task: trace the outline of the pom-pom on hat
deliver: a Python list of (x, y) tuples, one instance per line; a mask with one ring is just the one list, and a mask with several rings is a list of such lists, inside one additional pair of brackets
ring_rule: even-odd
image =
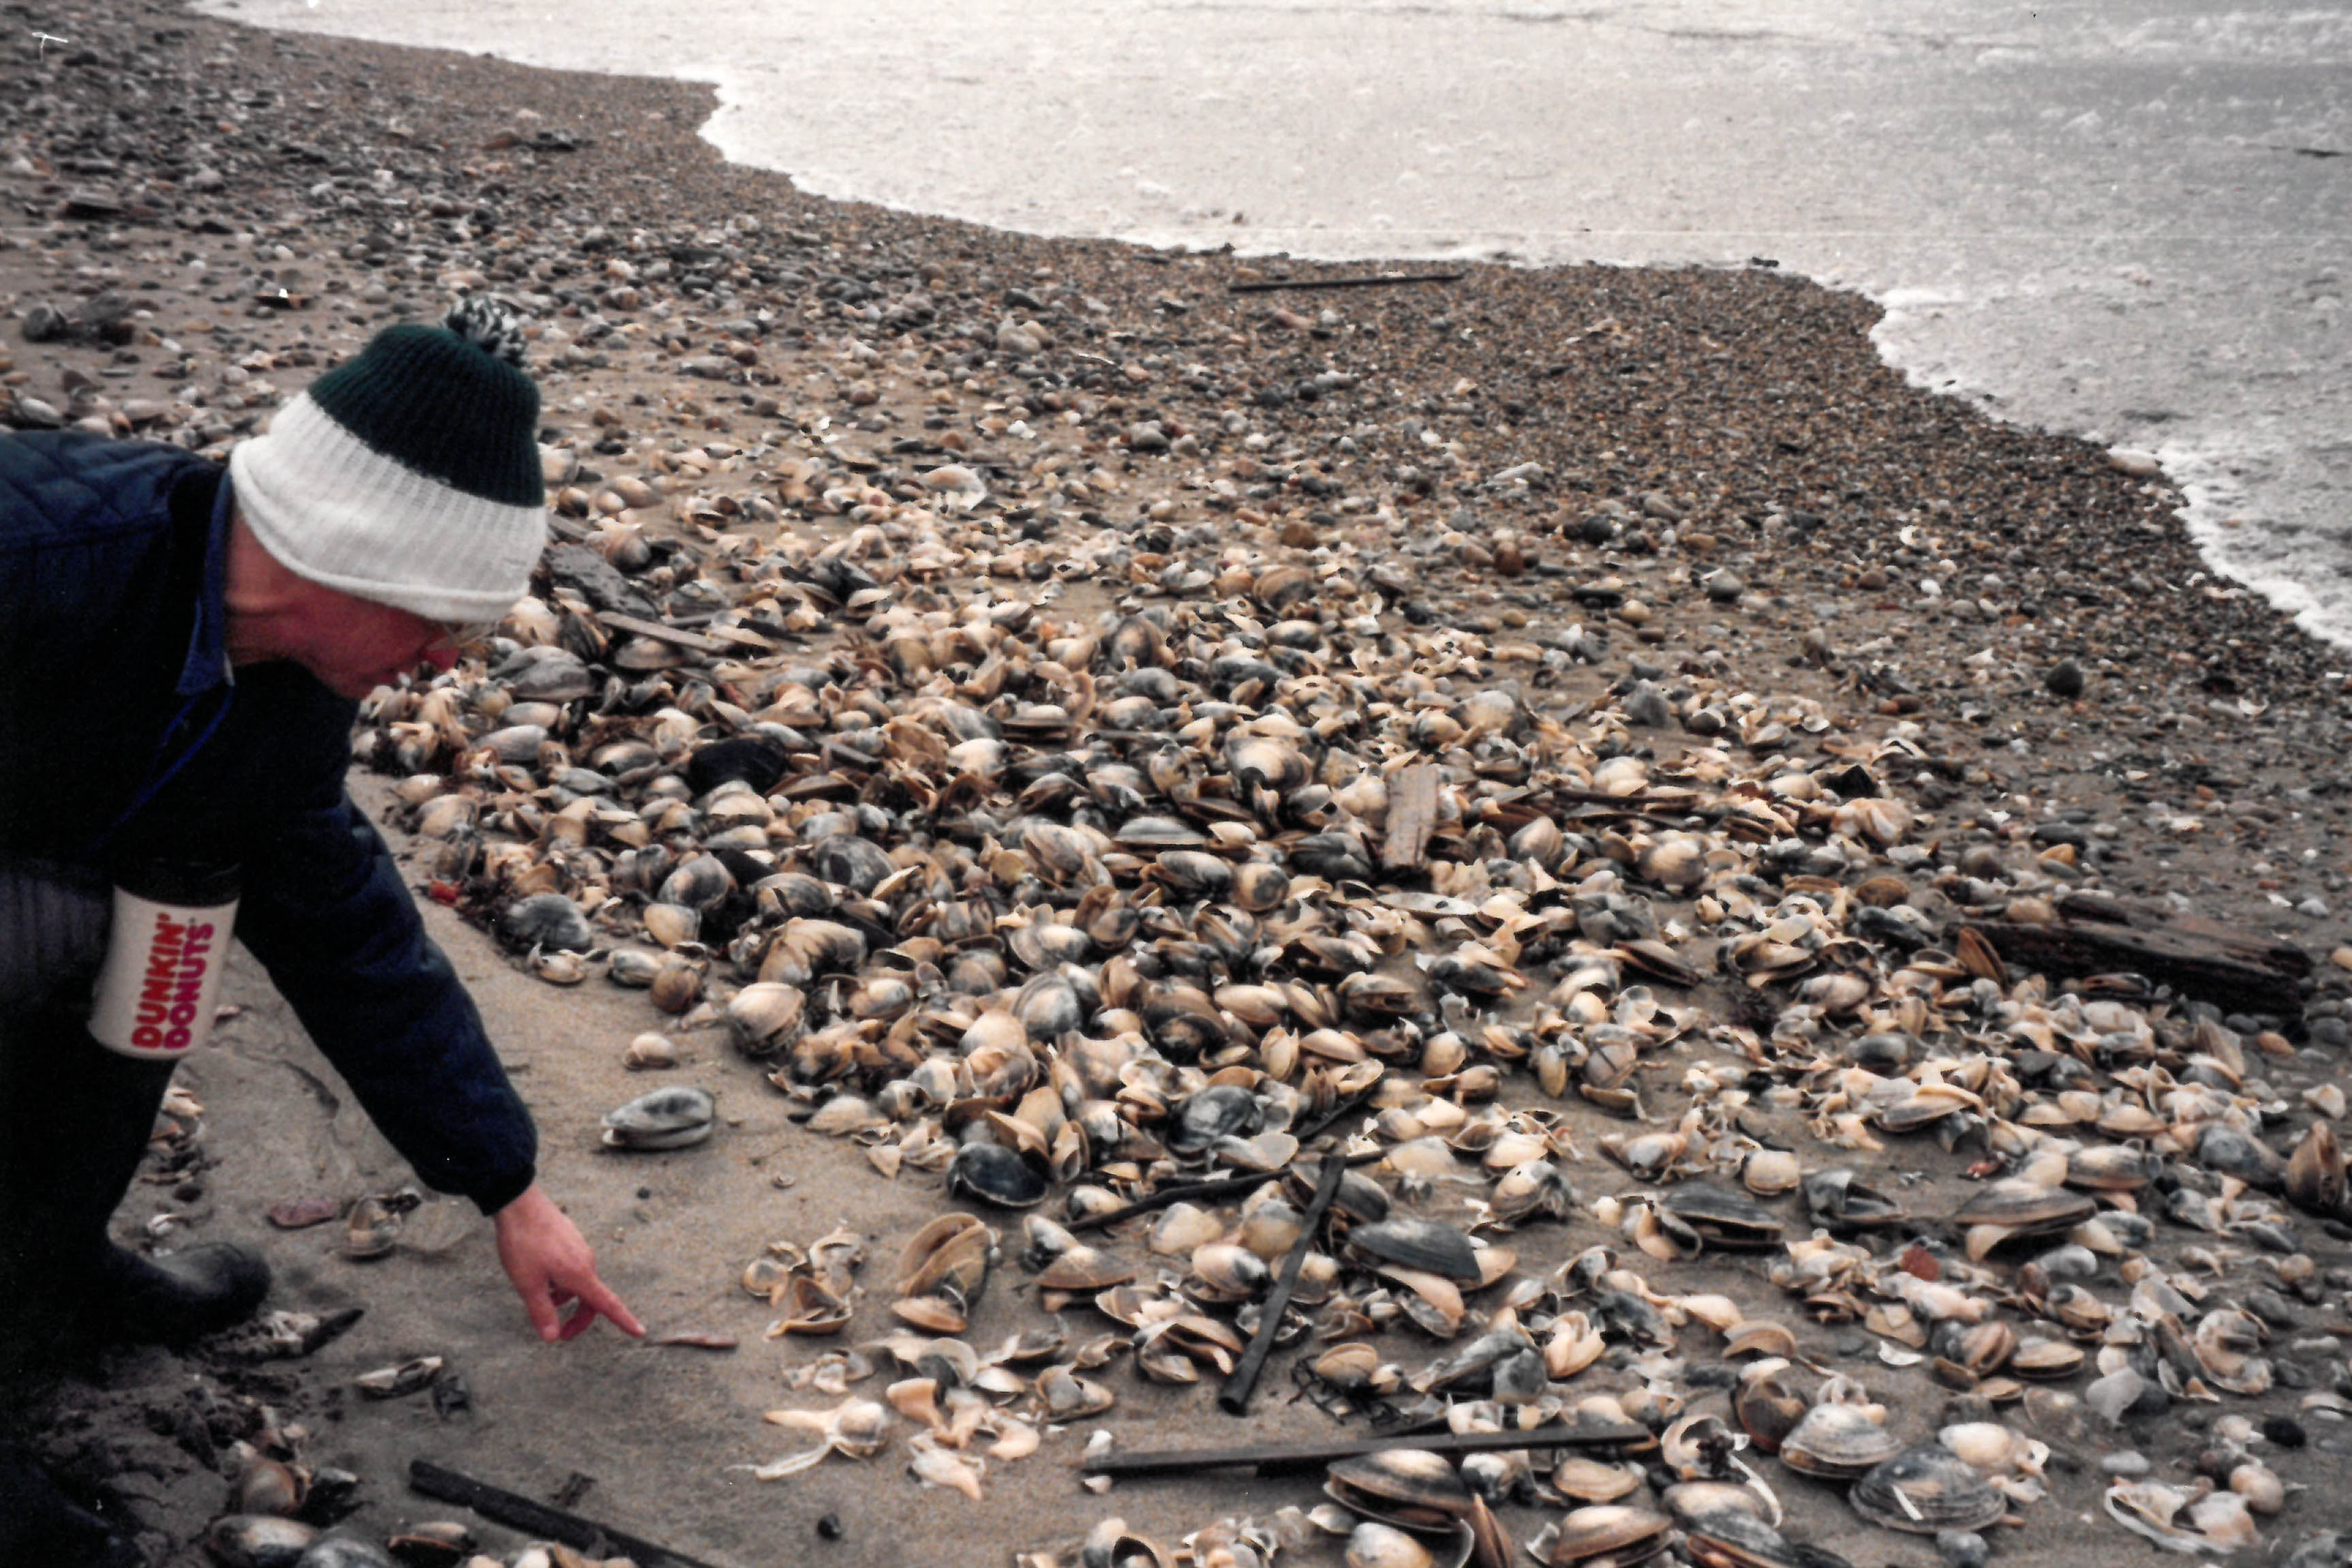
[(406, 323), (383, 329), (357, 356), (322, 376), (275, 416), (268, 431), (231, 452), (230, 469), (240, 515), (271, 556), (308, 580), (444, 622), (476, 622), (499, 619), (526, 590), (545, 540), (544, 486), (535, 434), (540, 396), (522, 365), (522, 338), (517, 318), (492, 299), (469, 296), (435, 327)]

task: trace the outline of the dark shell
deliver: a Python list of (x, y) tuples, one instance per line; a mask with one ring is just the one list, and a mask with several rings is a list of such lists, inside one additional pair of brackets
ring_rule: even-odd
[(1906, 1217), (1899, 1201), (1857, 1181), (1852, 1169), (1840, 1167), (1813, 1173), (1804, 1178), (1801, 1188), (1809, 1217), (1813, 1223), (1836, 1230), (1891, 1226), (1903, 1223)]
[(852, 833), (835, 833), (818, 840), (809, 847), (807, 863), (812, 873), (824, 881), (847, 886), (861, 896), (868, 894), (896, 869), (882, 847), (869, 840)]
[(1050, 1187), (1046, 1177), (1013, 1151), (988, 1142), (964, 1144), (949, 1167), (947, 1181), (948, 1192), (1001, 1207), (1018, 1208), (1033, 1207), (1044, 1200)]
[(1469, 1511), (1475, 1496), (1446, 1458), (1430, 1450), (1402, 1448), (1339, 1459), (1328, 1466), (1326, 1493), (1359, 1513), (1408, 1528), (1440, 1527)]
[(2263, 1142), (2235, 1128), (2218, 1123), (2210, 1123), (2200, 1136), (2197, 1147), (2197, 1162), (2209, 1171), (2235, 1177), (2261, 1189), (2276, 1192), (2284, 1187), (2287, 1166), (2286, 1159)]
[(594, 934), (587, 918), (574, 901), (562, 894), (548, 893), (524, 898), (509, 906), (498, 918), (497, 933), (506, 945), (520, 951), (534, 947), (584, 952), (594, 946)]
[(1333, 882), (1370, 880), (1373, 873), (1370, 861), (1353, 839), (1339, 833), (1319, 833), (1304, 838), (1290, 847), (1288, 858), (1295, 870)]
[(704, 912), (735, 890), (737, 881), (725, 863), (714, 854), (703, 853), (689, 857), (665, 878), (656, 894), (656, 900)]
[(1685, 1524), (1685, 1551), (1693, 1560), (1722, 1568), (1808, 1568), (1807, 1559), (1773, 1528), (1753, 1515), (1724, 1507)]
[(2090, 1195), (2058, 1186), (2046, 1186), (2025, 1178), (2011, 1177), (1993, 1182), (1972, 1197), (1954, 1216), (1954, 1222), (1962, 1225), (1987, 1224), (2010, 1227), (2022, 1233), (2065, 1229), (2091, 1217), (2097, 1209), (2096, 1202)]
[(790, 765), (790, 756), (782, 743), (763, 735), (740, 735), (721, 739), (696, 749), (684, 768), (684, 779), (697, 797), (706, 794), (724, 782), (740, 780), (762, 795), (771, 792), (782, 779)]
[(2006, 1500), (1971, 1466), (1939, 1443), (1927, 1443), (1908, 1448), (1864, 1474), (1850, 1490), (1849, 1500), (1858, 1513), (1870, 1521), (1896, 1531), (1930, 1535), (1948, 1530), (1975, 1531), (1996, 1523), (2006, 1512)]
[(218, 1560), (236, 1568), (293, 1568), (320, 1534), (316, 1528), (298, 1521), (267, 1515), (230, 1514), (215, 1519), (205, 1531), (205, 1545)]
[(1176, 1107), (1166, 1130), (1165, 1138), (1169, 1149), (1182, 1155), (1204, 1152), (1222, 1136), (1249, 1137), (1260, 1130), (1264, 1123), (1263, 1108), (1252, 1092), (1234, 1084), (1211, 1085), (1184, 1100)]
[(1395, 1218), (1351, 1228), (1347, 1234), (1347, 1243), (1352, 1249), (1384, 1262), (1436, 1274), (1456, 1281), (1476, 1281), (1484, 1278), (1475, 1249), (1462, 1230), (1441, 1222), (1416, 1218)]
[[(354, 1534), (334, 1534), (323, 1536), (310, 1545), (297, 1561), (296, 1568), (395, 1568), (394, 1556), (371, 1540)], [(422, 1552), (403, 1554), (400, 1561), (415, 1568), (452, 1568), (464, 1558), (464, 1552), (431, 1556)]]
[(1709, 1242), (1720, 1247), (1769, 1247), (1778, 1243), (1785, 1228), (1782, 1222), (1745, 1193), (1710, 1184), (1692, 1183), (1673, 1187), (1664, 1198), (1664, 1208), (1689, 1225)]

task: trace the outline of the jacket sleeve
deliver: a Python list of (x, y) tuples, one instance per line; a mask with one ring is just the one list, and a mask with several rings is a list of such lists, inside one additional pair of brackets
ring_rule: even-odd
[(446, 957), (430, 938), (383, 840), (345, 793), (333, 803), (289, 813), (261, 843), (249, 844), (236, 935), (254, 953), (379, 1129), (429, 1186), (467, 1197), (490, 1214), (520, 1195), (534, 1180), (535, 1135), (530, 1120), (488, 1041), (477, 1010)]

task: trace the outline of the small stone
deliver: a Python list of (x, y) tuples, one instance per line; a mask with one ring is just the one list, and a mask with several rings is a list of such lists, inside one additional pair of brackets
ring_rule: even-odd
[(1642, 727), (1664, 728), (1673, 722), (1672, 708), (1662, 692), (1649, 680), (1636, 680), (1621, 697), (1621, 706), (1628, 721)]
[(2153, 1467), (2151, 1461), (2136, 1450), (2123, 1449), (2105, 1453), (2100, 1456), (2098, 1463), (2101, 1469), (2107, 1474), (2126, 1478), (2138, 1478), (2151, 1473)]
[(2273, 1415), (2262, 1422), (2261, 1430), (2265, 1440), (2286, 1448), (2301, 1448), (2308, 1443), (2308, 1435), (2301, 1424), (2290, 1417)]
[(2080, 697), (2085, 690), (2086, 683), (2084, 672), (2076, 660), (2068, 657), (2053, 666), (2044, 675), (2043, 684), (2050, 692), (2063, 699), (2071, 700)]
[(1712, 601), (1719, 603), (1736, 603), (1747, 589), (1746, 582), (1737, 572), (1727, 568), (1708, 574), (1703, 580), (1703, 588), (1707, 598)]
[(1938, 1554), (1950, 1568), (1985, 1568), (1990, 1558), (1990, 1547), (1981, 1536), (1973, 1531), (1949, 1530), (1937, 1532), (1934, 1538), (1934, 1545)]

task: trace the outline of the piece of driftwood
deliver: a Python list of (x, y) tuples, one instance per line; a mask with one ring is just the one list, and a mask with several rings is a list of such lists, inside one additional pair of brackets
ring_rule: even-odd
[(607, 626), (619, 631), (656, 639), (691, 652), (715, 653), (726, 652), (731, 644), (715, 637), (663, 622), (610, 611), (599, 612), (599, 620)]
[(1323, 1161), (1315, 1192), (1304, 1215), (1301, 1228), (1262, 1308), (1259, 1323), (1241, 1360), (1218, 1393), (1220, 1408), (1234, 1416), (1246, 1415), (1249, 1401), (1277, 1334), (1307, 1254), (1313, 1249), (1324, 1220), (1346, 1175), (1346, 1161), (1327, 1156)]
[(1233, 282), (1226, 285), (1228, 293), (1257, 293), (1273, 291), (1387, 287), (1427, 283), (1448, 283), (1459, 280), (1466, 275), (1461, 272), (1445, 273), (1387, 274), (1320, 278), (1286, 279)]
[(1436, 821), (1438, 769), (1433, 764), (1413, 764), (1401, 769), (1388, 780), (1387, 834), (1381, 854), (1381, 869), (1395, 873), (1422, 866)]
[(643, 1568), (719, 1568), (713, 1564), (538, 1500), (494, 1487), (419, 1458), (412, 1461), (409, 1479), (412, 1489), (431, 1498), (466, 1507), (495, 1522), (599, 1556), (625, 1554)]
[[(1290, 1174), (1296, 1165), (1267, 1171), (1244, 1173), (1236, 1176), (1174, 1185), (1161, 1188), (1119, 1208), (1071, 1220), (1065, 1228), (1076, 1234), (1104, 1228), (1135, 1217), (1168, 1207), (1178, 1202), (1202, 1198), (1220, 1199), (1245, 1194)], [(1385, 1156), (1385, 1149), (1351, 1155), (1341, 1163), (1349, 1166), (1372, 1163)]]
[(1321, 1466), (1336, 1459), (1401, 1448), (1423, 1449), (1445, 1454), (1649, 1442), (1654, 1436), (1646, 1427), (1630, 1423), (1621, 1426), (1550, 1426), (1515, 1431), (1461, 1433), (1439, 1430), (1286, 1445), (1270, 1445), (1092, 1455), (1082, 1458), (1079, 1469), (1087, 1473), (1134, 1479), (1188, 1473), (1204, 1469), (1249, 1466), (1266, 1475)]
[(1976, 933), (2007, 965), (2062, 978), (2120, 972), (2137, 974), (2183, 995), (2229, 1008), (2268, 1013), (2300, 1004), (2298, 992), (2314, 967), (2309, 955), (2293, 945), (2155, 906), (2088, 893), (2070, 893), (2057, 901), (2058, 921), (2044, 925), (1994, 921), (1969, 922), (1958, 929)]

